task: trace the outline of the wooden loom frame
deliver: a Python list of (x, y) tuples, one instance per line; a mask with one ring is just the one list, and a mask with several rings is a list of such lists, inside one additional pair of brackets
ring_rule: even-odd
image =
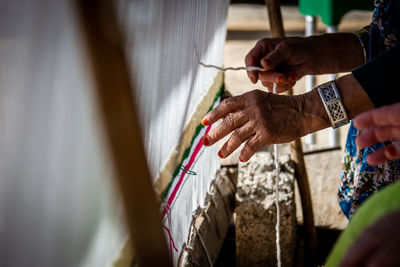
[(97, 101), (104, 127), (114, 168), (114, 174), (122, 196), (130, 236), (131, 244), (135, 251), (135, 261), (140, 266), (172, 266), (162, 228), (160, 215), (147, 164), (137, 116), (137, 110), (132, 93), (132, 85), (123, 45), (123, 38), (118, 23), (113, 0), (76, 0), (76, 5), (87, 50), (93, 73), (97, 95)]
[[(118, 26), (113, 0), (75, 0), (91, 67), (93, 72), (99, 108), (112, 158), (116, 179), (121, 193), (130, 234), (130, 244), (134, 249), (135, 261), (138, 266), (172, 266), (161, 225), (161, 220), (158, 207), (157, 194), (154, 190), (147, 164), (136, 113), (137, 109), (133, 100), (131, 79), (123, 45), (123, 37)], [(234, 194), (236, 190), (236, 180), (230, 174), (219, 175), (210, 186), (209, 193), (206, 198), (205, 208), (196, 210), (197, 216), (192, 222), (187, 243), (184, 247), (179, 260), (181, 265), (200, 266), (207, 264), (212, 265), (215, 261), (227, 231), (233, 213), (234, 199)], [(215, 215), (222, 210), (225, 215), (221, 218), (217, 219)], [(204, 244), (212, 240), (214, 244), (211, 249)], [(157, 179), (156, 189), (161, 187)], [(220, 80), (223, 74), (217, 76), (216, 80)], [(121, 265), (126, 265), (128, 258)]]

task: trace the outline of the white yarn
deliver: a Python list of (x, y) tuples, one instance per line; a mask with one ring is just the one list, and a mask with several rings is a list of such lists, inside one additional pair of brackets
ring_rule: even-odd
[[(193, 146), (186, 147), (193, 137), (183, 134), (187, 126), (196, 126), (196, 116), (206, 111), (211, 103), (206, 104), (202, 100), (206, 98), (213, 99), (219, 89), (211, 89), (218, 74), (217, 69), (210, 69), (199, 66), (194, 56), (193, 47), (196, 43), (199, 56), (203, 61), (221, 65), (223, 61), (223, 52), (226, 36), (226, 16), (229, 4), (229, 0), (175, 0), (167, 1), (151, 0), (141, 1), (117, 0), (122, 3), (119, 10), (125, 16), (121, 20), (127, 41), (128, 58), (134, 79), (135, 95), (147, 159), (152, 177), (157, 177), (160, 173), (164, 180), (173, 176), (174, 166), (186, 166), (207, 128), (203, 128), (193, 141)], [(175, 187), (179, 188), (163, 222), (164, 226), (168, 228), (177, 251), (172, 247), (173, 266), (177, 266), (183, 245), (187, 240), (193, 219), (192, 214), (199, 206), (203, 207), (207, 192), (219, 166), (216, 147), (201, 149), (190, 170), (180, 171), (172, 181), (169, 193), (173, 192)], [(179, 154), (188, 148), (190, 149), (189, 156), (182, 163)], [(167, 245), (169, 245), (169, 235), (165, 229)], [(178, 181), (182, 181), (181, 185), (177, 187)], [(189, 173), (196, 172), (196, 177)], [(185, 172), (184, 179), (180, 180)]]
[[(277, 144), (274, 144), (274, 159), (276, 176), (275, 185), (275, 195), (276, 215), (277, 219), (275, 228), (276, 232), (276, 247), (277, 267), (281, 267), (281, 259), (280, 236), (280, 219), (279, 196), (278, 184), (279, 180), (279, 172), (280, 174), (279, 166), (278, 153)], [(228, 70), (235, 70), (233, 71), (242, 70), (246, 70), (251, 71), (255, 70), (260, 71), (266, 71), (265, 69), (258, 67), (253, 66), (247, 67), (231, 67), (223, 68), (213, 65), (209, 64), (205, 64), (200, 61), (197, 50), (195, 46), (195, 55), (199, 64), (207, 68), (215, 68), (219, 70), (224, 72)], [(275, 82), (273, 85), (273, 93), (276, 94), (277, 92), (277, 85)]]
[(228, 67), (224, 68), (214, 65), (210, 64), (206, 64), (200, 61), (196, 46), (194, 48), (195, 54), (198, 64), (199, 64), (207, 68), (214, 68), (219, 70), (225, 72), (229, 70), (238, 71), (238, 70), (257, 71), (266, 71), (266, 69), (259, 67), (255, 66), (243, 67)]
[[(280, 169), (279, 171), (278, 151), (277, 144), (274, 144), (274, 159), (276, 176), (275, 185), (275, 195), (276, 215), (277, 219), (275, 228), (276, 230), (276, 247), (277, 267), (281, 267), (281, 258), (280, 237), (280, 219), (279, 198), (279, 192), (278, 187), (279, 177)], [(277, 93), (277, 85), (275, 82), (273, 85), (273, 93)]]
[[(0, 1), (0, 126), (0, 255), (7, 255), (0, 260), (0, 265), (15, 266), (74, 266), (110, 266), (117, 260), (128, 235), (118, 187), (114, 183), (113, 168), (98, 109), (94, 84), (74, 1), (70, 0), (38, 0), (34, 1), (20, 0)], [(229, 0), (174, 0), (168, 1), (150, 0), (142, 1), (118, 0), (113, 2), (118, 8), (118, 19), (125, 40), (126, 58), (130, 68), (135, 101), (149, 169), (154, 180), (162, 171), (164, 177), (172, 177), (173, 169), (181, 163), (180, 150), (186, 149), (187, 140), (193, 137), (183, 134), (186, 126), (197, 125), (196, 118), (212, 104), (203, 99), (215, 99), (218, 70), (199, 67), (193, 55), (193, 44), (198, 44), (198, 52), (203, 60), (222, 66), (224, 45), (226, 38), (226, 17)], [(176, 265), (183, 245), (187, 240), (192, 220), (192, 212), (202, 205), (219, 164), (216, 147), (201, 150), (190, 170), (179, 171), (179, 179), (181, 174), (187, 172), (175, 202), (169, 208), (170, 212), (163, 225), (169, 229), (178, 253), (172, 248), (174, 266)], [(201, 134), (193, 142), (201, 144)], [(172, 167), (165, 167), (170, 161)], [(57, 253), (60, 247), (64, 253)]]

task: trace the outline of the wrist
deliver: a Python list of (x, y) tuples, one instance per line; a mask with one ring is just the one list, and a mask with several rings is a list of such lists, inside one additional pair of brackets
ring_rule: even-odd
[[(304, 135), (332, 126), (328, 115), (322, 100), (318, 91), (318, 87), (311, 91), (297, 96), (296, 102), (301, 113), (302, 120), (302, 124), (304, 131)], [(363, 112), (374, 108), (374, 105), (355, 78), (351, 74), (338, 78), (335, 82), (343, 103), (346, 112), (349, 119), (352, 119), (359, 114)]]
[(330, 126), (330, 121), (317, 89), (317, 87), (311, 91), (297, 96), (298, 98), (297, 102), (302, 115), (302, 123), (304, 130), (304, 135), (306, 135), (326, 128)]
[(364, 62), (364, 51), (357, 36), (352, 33), (336, 33), (332, 34), (323, 34), (323, 35), (307, 37), (310, 49), (311, 57), (313, 67), (310, 74), (321, 74), (345, 72), (349, 71), (363, 64)]

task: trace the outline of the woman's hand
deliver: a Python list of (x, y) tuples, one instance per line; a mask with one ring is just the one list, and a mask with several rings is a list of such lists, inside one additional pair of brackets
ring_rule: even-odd
[(398, 139), (391, 144), (370, 154), (367, 159), (367, 163), (371, 165), (375, 165), (383, 163), (389, 160), (400, 159), (400, 136), (400, 103), (383, 107), (365, 112), (356, 117), (354, 121), (354, 126), (359, 129), (372, 128), (362, 133), (356, 138), (356, 143), (359, 148), (364, 148), (376, 144), (376, 143), (389, 141), (394, 139)]
[(265, 92), (259, 90), (255, 90), (239, 96), (229, 98), (224, 100), (213, 110), (206, 115), (202, 121), (202, 125), (209, 125), (221, 119), (223, 119), (219, 125), (203, 137), (203, 144), (207, 146), (212, 145), (230, 133), (233, 132), (230, 138), (223, 146), (217, 155), (223, 158), (227, 157), (243, 143), (246, 143), (240, 155), (239, 161), (246, 161), (259, 149), (265, 145), (269, 145), (273, 143), (285, 143), (293, 140), (308, 133), (307, 125), (303, 121), (303, 96), (283, 96)]
[(252, 71), (247, 71), (248, 75), (251, 81), (255, 83), (260, 79), (262, 83), (271, 92), (274, 83), (278, 83), (277, 91), (278, 93), (286, 91), (295, 85), (296, 81), (306, 74), (311, 72), (312, 66), (312, 62), (311, 57), (313, 52), (310, 49), (309, 39), (305, 38), (295, 37), (293, 38), (267, 38), (259, 40), (256, 44), (254, 48), (250, 50), (245, 59), (246, 66), (260, 66), (267, 70), (266, 72)]
[(266, 38), (258, 41), (254, 48), (249, 52), (245, 59), (246, 67), (255, 66), (262, 67), (267, 70), (263, 72), (259, 71), (249, 71), (248, 75), (253, 84), (260, 80), (271, 92), (273, 83), (278, 83), (277, 93), (284, 92), (293, 86), (297, 80), (307, 74), (316, 74), (335, 73), (348, 71), (363, 64), (364, 60), (364, 56), (363, 49), (358, 39), (354, 34), (348, 33), (336, 33), (310, 37)]
[(352, 246), (340, 266), (342, 267), (351, 266), (400, 266), (400, 256), (399, 252), (400, 248), (400, 231), (399, 227), (400, 223), (400, 212), (396, 211), (382, 218), (364, 231)]

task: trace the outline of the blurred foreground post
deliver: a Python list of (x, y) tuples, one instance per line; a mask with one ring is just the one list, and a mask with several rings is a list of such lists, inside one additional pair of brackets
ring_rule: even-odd
[(137, 116), (135, 103), (133, 98), (131, 80), (125, 55), (122, 34), (118, 26), (114, 0), (76, 0), (78, 14), (81, 24), (89, 58), (94, 77), (98, 105), (103, 123), (113, 163), (115, 176), (121, 193), (133, 247), (135, 252), (135, 259), (138, 266), (172, 266), (161, 225), (161, 221), (148, 167), (140, 133), (140, 127)]

